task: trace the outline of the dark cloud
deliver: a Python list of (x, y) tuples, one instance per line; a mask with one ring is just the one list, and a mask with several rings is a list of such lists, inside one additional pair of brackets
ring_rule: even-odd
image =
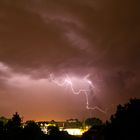
[[(99, 0), (58, 0), (31, 0), (27, 1), (15, 0), (1, 0), (0, 5), (0, 61), (11, 68), (13, 72), (10, 76), (16, 73), (20, 73), (29, 75), (34, 79), (46, 78), (51, 72), (58, 76), (59, 74), (69, 73), (80, 76), (84, 76), (90, 72), (90, 79), (95, 82), (96, 87), (98, 87), (100, 99), (102, 100), (104, 106), (109, 106), (112, 102), (116, 101), (116, 104), (120, 103), (128, 98), (136, 96), (139, 97), (139, 87), (140, 79), (139, 72), (140, 68), (139, 64), (140, 50), (140, 13), (140, 8), (139, 10), (140, 2), (137, 0), (105, 0), (107, 1)], [(0, 71), (0, 80), (2, 84), (8, 74)]]

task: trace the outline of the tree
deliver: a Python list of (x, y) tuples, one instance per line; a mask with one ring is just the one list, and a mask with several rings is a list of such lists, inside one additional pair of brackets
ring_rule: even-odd
[(123, 105), (118, 105), (117, 110), (115, 114), (111, 116), (110, 121), (109, 120), (106, 124), (105, 135), (105, 139), (109, 140), (113, 139), (114, 140), (118, 140), (131, 139), (132, 140), (136, 139), (140, 139), (140, 99), (130, 99), (130, 101), (122, 106)]
[(4, 140), (2, 139), (4, 139), (4, 122), (2, 121), (0, 121), (0, 139)]
[(56, 136), (60, 134), (59, 128), (56, 126), (48, 126), (47, 130), (49, 135)]
[(6, 138), (7, 140), (12, 139), (17, 140), (22, 138), (22, 129), (21, 120), (22, 120), (17, 112), (14, 114), (13, 115), (12, 119), (9, 119), (6, 125), (5, 124), (6, 134)]
[(16, 112), (17, 113), (13, 114), (12, 121), (14, 126), (17, 127), (21, 127), (21, 124), (22, 120), (19, 114)]
[(85, 121), (85, 126), (91, 127), (94, 126), (98, 126), (102, 125), (102, 121), (98, 118), (87, 118)]
[(24, 135), (25, 139), (36, 139), (34, 140), (38, 139), (42, 139), (41, 138), (43, 134), (43, 132), (42, 132), (40, 127), (33, 121), (27, 121), (25, 124), (24, 130), (22, 131), (24, 131)]
[(102, 122), (99, 118), (87, 118), (85, 121), (85, 126), (89, 127), (89, 130), (83, 134), (82, 139), (83, 140), (94, 140), (92, 139), (97, 140), (103, 140), (103, 130), (104, 126)]

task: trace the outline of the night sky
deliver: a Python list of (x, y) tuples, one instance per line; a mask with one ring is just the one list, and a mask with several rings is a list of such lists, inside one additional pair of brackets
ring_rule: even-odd
[[(124, 103), (129, 99), (135, 97), (140, 98), (140, 14), (140, 0), (0, 0), (0, 116), (10, 117), (14, 112), (18, 111), (20, 115), (24, 117), (24, 120), (63, 120), (71, 118), (77, 118), (82, 120), (88, 117), (94, 116), (99, 117), (103, 120), (107, 120), (115, 110), (117, 104)], [(73, 87), (75, 91), (81, 90), (88, 90), (89, 107), (93, 107), (97, 106), (107, 113), (100, 112), (98, 109), (94, 110), (86, 110), (86, 98), (84, 93), (82, 92), (78, 95), (73, 94), (70, 85), (58, 86), (54, 81), (62, 83), (66, 77), (73, 80)], [(92, 89), (85, 80), (85, 76), (94, 86)]]

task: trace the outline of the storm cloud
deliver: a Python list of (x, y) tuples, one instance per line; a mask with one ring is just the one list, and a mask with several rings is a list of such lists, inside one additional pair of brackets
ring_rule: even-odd
[[(138, 0), (68, 0), (1, 0), (0, 4), (0, 80), (1, 87), (0, 97), (6, 96), (5, 102), (1, 100), (1, 104), (0, 113), (7, 114), (2, 106), (8, 104), (7, 101), (11, 99), (13, 100), (26, 100), (25, 92), (39, 104), (40, 102), (33, 93), (32, 88), (38, 85), (38, 93), (43, 93), (39, 96), (43, 97), (46, 96), (51, 98), (56, 97), (56, 90), (52, 92), (53, 86), (49, 84), (49, 76), (52, 72), (57, 77), (64, 76), (64, 74), (68, 74), (80, 77), (90, 74), (90, 79), (93, 83), (98, 93), (96, 98), (93, 96), (91, 104), (98, 105), (103, 108), (110, 108), (110, 104), (114, 104), (114, 106), (127, 100), (132, 97), (140, 97), (139, 93), (140, 91), (140, 67), (139, 63), (140, 55), (140, 4)], [(55, 112), (61, 112), (58, 118), (74, 117), (69, 114), (77, 114), (74, 116), (81, 118), (85, 117), (81, 116), (81, 112), (87, 112), (86, 110), (82, 110), (83, 106), (80, 107), (81, 102), (84, 102), (84, 98), (77, 102), (78, 98), (75, 102), (75, 97), (71, 100), (75, 103), (67, 114), (66, 103), (60, 104), (61, 108), (65, 105), (65, 109), (61, 110), (57, 108), (51, 109), (53, 114), (58, 114)], [(40, 112), (38, 108), (37, 114), (42, 114), (37, 119), (42, 117), (45, 109), (43, 106), (49, 106), (52, 104), (43, 102), (40, 108), (43, 107), (43, 108)], [(69, 91), (62, 91), (59, 89), (63, 93), (60, 97), (59, 103), (67, 98), (64, 93)], [(102, 114), (98, 115), (106, 119), (115, 108), (111, 108), (108, 116), (107, 117)], [(52, 96), (44, 94), (47, 90), (53, 94)], [(34, 102), (31, 106), (32, 112), (35, 112)], [(29, 114), (29, 112), (26, 113), (26, 107), (22, 107), (24, 111), (20, 113)], [(12, 109), (8, 107), (6, 109), (9, 111), (13, 111), (15, 106), (14, 104)], [(22, 93), (23, 99), (18, 95), (18, 91)], [(79, 108), (74, 109), (76, 104), (79, 104)], [(16, 88), (14, 84), (16, 80), (18, 81)], [(31, 118), (31, 113), (28, 117), (26, 118)], [(22, 84), (24, 86), (20, 90)], [(10, 94), (9, 99), (6, 98)], [(48, 80), (42, 82), (41, 80)], [(22, 80), (21, 84), (18, 83)], [(41, 90), (43, 85), (44, 89)], [(26, 83), (27, 87), (23, 83)]]

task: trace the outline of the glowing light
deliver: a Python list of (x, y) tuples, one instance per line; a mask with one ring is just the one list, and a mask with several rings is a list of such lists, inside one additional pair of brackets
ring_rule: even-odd
[[(79, 95), (80, 93), (84, 93), (86, 98), (86, 109), (91, 110), (97, 110), (103, 113), (105, 113), (107, 112), (101, 109), (101, 108), (97, 106), (91, 107), (89, 105), (89, 99), (88, 95), (94, 88), (95, 90), (95, 88), (91, 80), (89, 80), (89, 76), (90, 76), (89, 74), (87, 75), (82, 79), (78, 80), (74, 77), (72, 77), (70, 78), (67, 74), (64, 79), (63, 77), (64, 80), (61, 80), (61, 83), (60, 81), (55, 79), (53, 74), (50, 74), (50, 77), (51, 81), (52, 81), (59, 86), (63, 87), (68, 86), (69, 86), (73, 94)], [(76, 82), (74, 81), (81, 82), (80, 84), (84, 87), (81, 88), (80, 86), (77, 90), (77, 87), (76, 89), (74, 88), (76, 84)], [(94, 96), (96, 95), (94, 92)]]
[(68, 132), (68, 134), (72, 135), (76, 135), (74, 136), (78, 135), (77, 136), (79, 135), (80, 136), (84, 133), (83, 129), (73, 128), (75, 129), (71, 128), (68, 128), (63, 130)]

